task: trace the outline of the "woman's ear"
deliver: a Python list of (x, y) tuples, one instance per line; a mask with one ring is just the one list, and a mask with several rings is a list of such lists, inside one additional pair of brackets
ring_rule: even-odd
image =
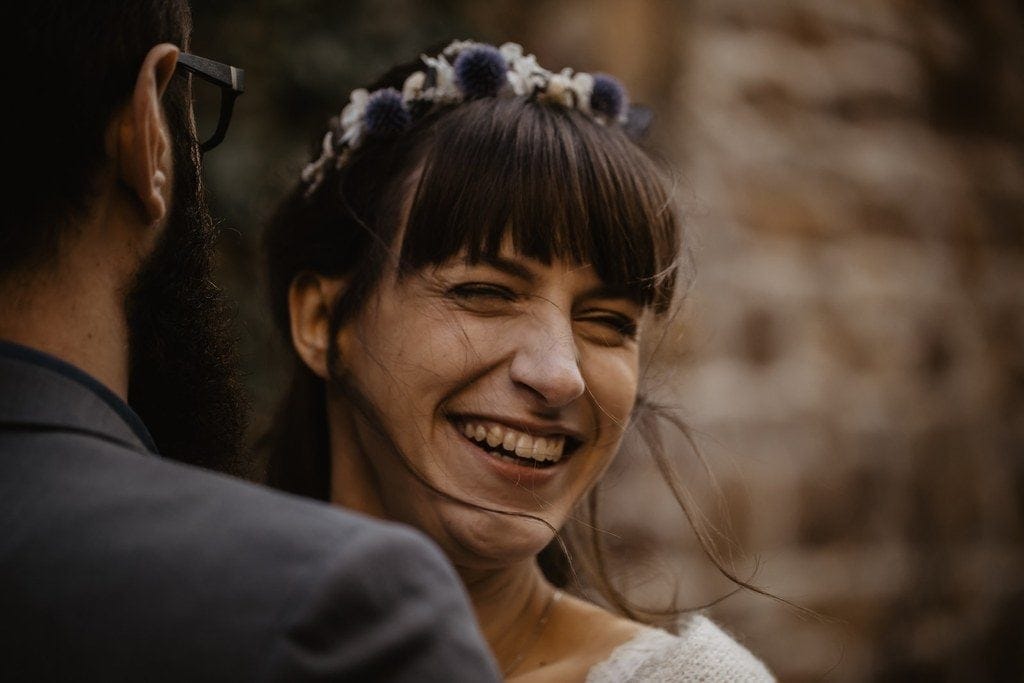
[(301, 273), (294, 278), (289, 288), (288, 303), (292, 341), (295, 350), (306, 366), (322, 379), (328, 379), (328, 365), (329, 351), (332, 341), (330, 337), (330, 322), (333, 309), (338, 297), (344, 288), (345, 282), (339, 278), (330, 278), (311, 273)]

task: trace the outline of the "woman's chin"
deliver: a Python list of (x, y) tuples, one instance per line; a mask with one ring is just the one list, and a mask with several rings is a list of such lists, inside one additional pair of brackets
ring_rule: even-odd
[(496, 570), (535, 558), (554, 537), (554, 530), (539, 519), (512, 516), (489, 512), (461, 510), (454, 514), (444, 516), (442, 538), (435, 538), (457, 567), (478, 570)]

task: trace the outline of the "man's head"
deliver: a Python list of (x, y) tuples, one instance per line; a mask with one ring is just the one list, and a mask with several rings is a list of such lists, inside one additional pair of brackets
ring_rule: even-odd
[[(131, 1), (87, 0), (72, 3), (46, 0), (21, 3), (3, 13), (14, 18), (7, 32), (11, 60), (5, 67), (9, 97), (8, 114), (15, 120), (11, 126), (14, 158), (6, 158), (11, 171), (9, 192), (16, 200), (6, 205), (0, 235), (0, 273), (37, 266), (54, 256), (62, 233), (72, 229), (91, 205), (98, 173), (108, 157), (104, 142), (109, 122), (134, 89), (142, 62), (153, 47), (165, 42), (184, 47), (191, 29), (190, 12), (186, 0), (139, 0)], [(187, 107), (187, 84), (183, 78), (169, 85), (163, 101), (169, 117), (180, 117)], [(170, 128), (171, 135), (184, 135), (187, 130)]]
[[(0, 228), (0, 285), (40, 280), (20, 275), (47, 272), (57, 281), (68, 258), (78, 247), (83, 226), (122, 221), (139, 236), (121, 244), (109, 244), (109, 258), (130, 262), (129, 272), (115, 288), (128, 331), (129, 364), (128, 399), (150, 429), (164, 456), (224, 469), (238, 469), (245, 416), (234, 371), (233, 347), (222, 297), (211, 281), (214, 232), (202, 192), (199, 149), (192, 124), (189, 81), (174, 63), (178, 53), (167, 44), (187, 48), (192, 16), (186, 0), (36, 0), (9, 8), (12, 60), (7, 64), (15, 137), (7, 159), (12, 178)], [(148, 110), (146, 97), (156, 103)]]

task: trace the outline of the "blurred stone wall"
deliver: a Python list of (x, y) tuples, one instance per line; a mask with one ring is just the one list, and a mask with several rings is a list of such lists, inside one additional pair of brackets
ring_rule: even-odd
[[(688, 213), (698, 275), (687, 308), (663, 347), (660, 390), (696, 428), (730, 509), (736, 539), (759, 559), (737, 565), (763, 587), (826, 616), (812, 619), (748, 594), (727, 599), (713, 611), (788, 680), (1023, 680), (1024, 671), (1024, 555), (1021, 548), (1024, 481), (1024, 13), (1013, 3), (703, 0), (689, 4), (679, 33), (682, 63), (669, 115), (677, 121), (672, 156), (681, 167), (680, 198)], [(622, 539), (650, 538), (682, 578), (683, 594), (699, 604), (729, 590), (690, 542), (675, 539), (676, 505), (665, 496), (657, 516), (649, 508), (652, 468), (637, 458), (622, 469), (610, 509), (627, 510), (613, 524)], [(700, 469), (687, 468), (700, 489)]]
[(766, 597), (733, 590), (703, 554), (649, 460), (630, 448), (608, 476), (604, 524), (638, 598), (654, 603), (673, 593), (690, 606), (716, 601), (711, 614), (766, 660), (782, 680), (1024, 680), (1024, 109), (1024, 10), (1013, 0), (569, 0), (418, 3), (398, 0), (351, 3), (211, 0), (196, 9), (196, 52), (248, 67), (249, 86), (225, 146), (208, 159), (208, 180), (225, 229), (223, 278), (239, 302), (243, 338), (260, 416), (265, 416), (281, 381), (264, 309), (253, 287), (255, 239), (267, 208), (299, 170), (310, 131), (368, 77), (439, 39), (472, 36), (495, 42), (518, 39), (546, 65), (613, 72), (658, 115), (649, 147), (671, 167), (697, 274), (688, 299), (659, 342), (647, 375), (650, 395), (674, 408), (693, 429), (713, 479), (677, 432), (663, 434), (706, 520), (737, 542), (720, 544), (741, 577), (823, 616), (811, 617)]

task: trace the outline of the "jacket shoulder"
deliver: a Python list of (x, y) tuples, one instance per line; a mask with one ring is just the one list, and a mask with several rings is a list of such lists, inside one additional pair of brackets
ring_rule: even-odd
[[(417, 532), (224, 476), (139, 453), (121, 445), (78, 434), (0, 434), (0, 508), (17, 509), (16, 543), (0, 546), (4, 600), (32, 622), (18, 635), (27, 655), (50, 655), (47, 660), (72, 664), (80, 677), (93, 664), (121, 671), (164, 670), (170, 677), (211, 676), (227, 680), (264, 678), (298, 680), (319, 675), (372, 676), (390, 661), (398, 679), (429, 661), (439, 672), (464, 669), (478, 680), (490, 680), (492, 668), (458, 580), (439, 550)], [(81, 614), (94, 615), (87, 634), (63, 634)]]

